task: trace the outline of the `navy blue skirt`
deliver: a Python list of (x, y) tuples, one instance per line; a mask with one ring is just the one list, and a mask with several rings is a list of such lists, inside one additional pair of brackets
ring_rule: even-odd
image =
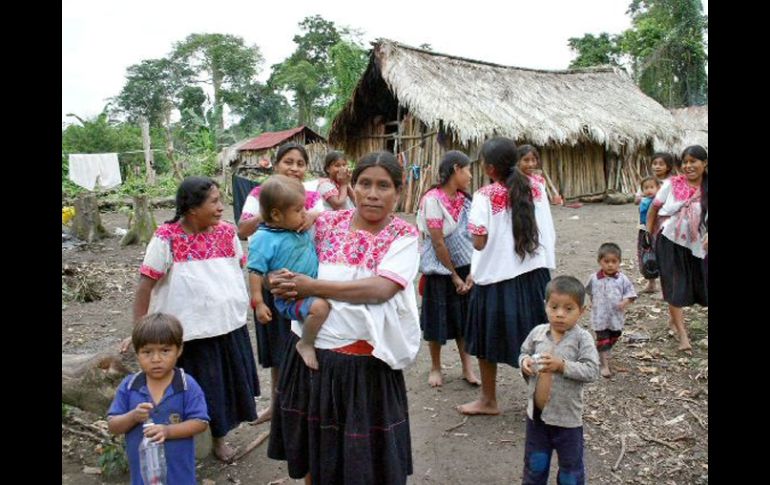
[(254, 313), (254, 319), (256, 331), (256, 338), (259, 364), (264, 368), (279, 367), (282, 360), (285, 344), (291, 333), (290, 326), (291, 321), (281, 317), (275, 307), (273, 294), (270, 291), (263, 288), (262, 292), (264, 301), (271, 311), (273, 318), (269, 323), (263, 324), (259, 322)]
[[(467, 320), (468, 312), (469, 294), (458, 295), (450, 275), (425, 275), (425, 284), (421, 307), (420, 322), (424, 340), (437, 342), (444, 346), (446, 341), (463, 337), (465, 325)], [(470, 270), (470, 265), (455, 268), (459, 276), (465, 280)]]
[(260, 389), (256, 366), (247, 326), (244, 325), (230, 333), (214, 337), (184, 342), (183, 352), (176, 364), (195, 378), (204, 392), (210, 418), (210, 426), (213, 438), (223, 437), (231, 430), (244, 421), (254, 421), (257, 417), (256, 407), (254, 398), (260, 396)]
[(545, 288), (551, 278), (548, 268), (540, 268), (520, 275), (515, 278), (487, 285), (474, 285), (471, 291), (468, 322), (465, 333), (465, 350), (470, 354), (493, 363), (505, 363), (517, 368), (521, 345), (534, 327), (548, 321), (545, 311)]
[(298, 479), (310, 473), (314, 484), (405, 484), (408, 475), (413, 473), (410, 430), (406, 390), (403, 371), (392, 369), (382, 361), (370, 356), (347, 355), (329, 350), (316, 349), (320, 371), (310, 371), (294, 348), (299, 338), (293, 334), (287, 342), (285, 357), (281, 367), (276, 403), (273, 414), (267, 457), (288, 462), (288, 473), (291, 478)]
[(689, 249), (674, 243), (659, 232), (656, 241), (656, 256), (659, 267), (663, 297), (666, 302), (676, 307), (683, 307), (690, 306), (696, 303), (702, 306), (708, 306), (708, 292), (706, 276), (706, 265), (703, 259), (695, 257)]

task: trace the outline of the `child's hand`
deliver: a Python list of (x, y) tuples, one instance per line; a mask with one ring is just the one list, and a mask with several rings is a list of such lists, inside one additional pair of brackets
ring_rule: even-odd
[(264, 302), (256, 303), (255, 311), (258, 321), (263, 324), (266, 324), (272, 321), (272, 314), (269, 308)]
[(465, 282), (460, 277), (457, 273), (453, 273), (451, 277), (453, 283), (455, 287), (456, 293), (460, 295), (467, 293), (465, 286)]
[(564, 360), (559, 357), (553, 356), (549, 353), (543, 353), (538, 363), (539, 368), (539, 372), (550, 372), (554, 373), (558, 372), (563, 369), (564, 364)]
[(553, 205), (558, 205), (560, 206), (564, 204), (564, 201), (562, 196), (558, 194), (557, 194), (553, 197), (552, 202)]
[(533, 361), (532, 357), (527, 356), (522, 362), (522, 366), (521, 368), (524, 374), (531, 377), (535, 375), (535, 373), (531, 368), (531, 364)]
[(167, 425), (157, 424), (149, 426), (144, 429), (144, 436), (148, 437), (152, 441), (158, 443), (163, 443), (167, 438), (169, 434)]
[(621, 311), (625, 311), (627, 307), (631, 304), (631, 300), (629, 299), (623, 299), (618, 305), (618, 309)]
[(346, 167), (342, 169), (337, 172), (336, 182), (341, 185), (345, 185), (349, 183), (351, 179), (351, 174)]
[(137, 423), (142, 423), (146, 421), (149, 417), (150, 410), (154, 407), (152, 403), (148, 402), (144, 402), (137, 405), (133, 412), (134, 414), (134, 418)]

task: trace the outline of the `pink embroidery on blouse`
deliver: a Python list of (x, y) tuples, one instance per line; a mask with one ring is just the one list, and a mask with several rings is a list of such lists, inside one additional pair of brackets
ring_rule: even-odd
[(256, 186), (250, 191), (248, 195), (253, 197), (257, 199), (258, 200), (259, 199), (259, 195), (261, 191), (261, 186)]
[(333, 264), (344, 264), (350, 266), (363, 266), (372, 271), (376, 269), (394, 241), (405, 236), (417, 237), (417, 231), (415, 227), (398, 218), (393, 217), (390, 223), (376, 235), (362, 230), (350, 231), (350, 225), (355, 209), (349, 209), (332, 212), (322, 212), (316, 221), (316, 234), (315, 239), (316, 249), (320, 263)]
[(431, 219), (426, 218), (426, 224), (429, 229), (443, 229), (443, 222), (444, 222), (443, 218), (434, 218), (436, 219), (430, 218)]
[(242, 212), (241, 214), (240, 221), (242, 222), (246, 221), (255, 217), (255, 215), (251, 213), (247, 212)]
[(498, 182), (496, 182), (483, 187), (476, 192), (490, 199), (492, 209), (492, 213), (496, 214), (506, 209), (508, 205), (508, 191), (503, 185)]
[(320, 189), (323, 184), (328, 184), (333, 187), (322, 194), (322, 198), (327, 202), (331, 197), (335, 197), (339, 195), (339, 185), (330, 179), (326, 178), (320, 178), (318, 182), (319, 192), (320, 194)]
[(474, 224), (470, 223), (468, 223), (468, 232), (473, 235), (487, 235), (488, 233), (487, 229), (483, 226), (478, 226)]
[(144, 275), (152, 279), (157, 280), (161, 279), (165, 274), (156, 270), (147, 265), (142, 264), (140, 268), (140, 274)]
[(533, 200), (536, 201), (542, 200), (543, 193), (541, 189), (541, 183), (544, 188), (545, 181), (543, 177), (539, 175), (535, 174), (536, 175), (529, 176), (532, 193)]
[(677, 175), (679, 176), (674, 176), (669, 179), (672, 186), (672, 190), (675, 200), (680, 201), (684, 201), (689, 199), (694, 196), (699, 189), (699, 187), (694, 187), (690, 186), (685, 175)]
[(407, 287), (407, 281), (399, 275), (393, 272), (385, 270), (380, 270), (376, 272), (378, 276), (381, 276), (394, 282), (403, 288)]
[(235, 230), (232, 225), (225, 223), (220, 223), (213, 227), (213, 231), (195, 234), (188, 234), (182, 228), (180, 222), (161, 225), (156, 231), (155, 235), (160, 239), (169, 243), (171, 247), (174, 262), (234, 257), (236, 256), (233, 240), (235, 236)]
[(450, 198), (441, 188), (437, 187), (436, 188), (429, 190), (424, 196), (420, 204), (421, 209), (424, 205), (425, 201), (429, 198), (436, 198), (440, 203), (449, 213), (456, 222), (458, 220), (465, 203), (465, 195), (461, 192), (457, 192), (455, 198)]

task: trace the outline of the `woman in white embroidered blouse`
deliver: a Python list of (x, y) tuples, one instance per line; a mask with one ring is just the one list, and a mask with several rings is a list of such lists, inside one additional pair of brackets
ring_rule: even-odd
[(348, 169), (348, 164), (342, 152), (336, 151), (332, 151), (327, 154), (324, 163), (324, 168), (327, 178), (320, 178), (318, 182), (318, 192), (323, 200), (324, 206), (327, 210), (337, 210), (350, 209), (355, 207), (353, 200), (353, 190), (350, 184), (350, 173)]
[(288, 298), (301, 298), (311, 295), (326, 298), (331, 305), (331, 311), (316, 340), (319, 371), (310, 370), (293, 348), (300, 334), (299, 322), (292, 322), (292, 338), (283, 361), (268, 453), (270, 458), (287, 461), (291, 478), (312, 477), (312, 483), (370, 483), (403, 484), (412, 472), (411, 442), (406, 391), (402, 369), (413, 363), (420, 345), (420, 333), (413, 281), (418, 270), (418, 236), (416, 228), (391, 214), (401, 192), (402, 170), (392, 153), (376, 152), (362, 158), (352, 176), (357, 208), (323, 213), (316, 222), (316, 248), (319, 260), (318, 280), (281, 271), (268, 277), (274, 292)]
[[(289, 334), (289, 322), (283, 319), (275, 309), (272, 296), (266, 289), (263, 293), (263, 300), (269, 307), (274, 319), (266, 324), (259, 324), (255, 314), (254, 318), (259, 365), (271, 369), (271, 382), (272, 396), (274, 396), (279, 376), (279, 367), (283, 354), (284, 344)], [(276, 162), (274, 166), (275, 174), (288, 176), (303, 182), (309, 162), (308, 153), (302, 145), (291, 142), (280, 146), (276, 154)], [(238, 235), (243, 239), (250, 238), (256, 231), (262, 220), (260, 213), (259, 196), (262, 187), (258, 186), (251, 191), (244, 204), (238, 227)], [(304, 231), (309, 229), (319, 214), (325, 210), (322, 199), (318, 192), (305, 190), (305, 199), (306, 219), (300, 230)], [(260, 413), (256, 425), (270, 420), (272, 416), (272, 406), (273, 398), (270, 407)]]
[(548, 321), (545, 311), (545, 288), (550, 279), (549, 269), (553, 267), (554, 237), (545, 237), (542, 230), (546, 225), (534, 202), (533, 187), (529, 179), (516, 165), (518, 159), (516, 142), (508, 138), (496, 137), (484, 143), (481, 152), (485, 173), (494, 182), (478, 190), (474, 195), (469, 218), (469, 231), (473, 237), (474, 250), (470, 269), (475, 284), (471, 291), (468, 322), (465, 333), (466, 351), (478, 357), (481, 374), (481, 394), (477, 400), (457, 407), (459, 412), (472, 415), (479, 414), (495, 415), (500, 413), (496, 399), (496, 376), (498, 363), (505, 363), (517, 368), (521, 345), (533, 327)]
[(242, 268), (245, 262), (243, 251), (234, 226), (221, 221), (223, 207), (217, 183), (207, 177), (188, 177), (180, 184), (176, 197), (176, 213), (173, 219), (158, 227), (146, 250), (134, 303), (134, 323), (150, 312), (168, 313), (180, 320), (184, 329), (184, 349), (177, 365), (195, 378), (205, 393), (214, 445), (214, 453), (221, 461), (230, 462), (236, 452), (225, 443), (226, 433), (244, 421), (253, 421), (257, 416), (254, 398), (260, 395), (256, 365), (246, 323), (248, 299)]
[(708, 159), (706, 150), (697, 144), (686, 148), (682, 154), (682, 175), (673, 176), (664, 182), (650, 207), (647, 218), (647, 230), (654, 235), (656, 253), (664, 299), (669, 305), (670, 320), (669, 325), (674, 335), (679, 341), (679, 350), (691, 354), (691, 345), (685, 324), (682, 307), (698, 304), (708, 307), (708, 290), (706, 282), (704, 260), (706, 253), (702, 234), (707, 234), (708, 184)]
[(424, 281), (420, 314), (420, 322), (424, 338), (429, 344), (432, 365), (428, 381), (430, 386), (437, 387), (443, 384), (441, 360), (441, 349), (448, 339), (455, 339), (461, 359), (463, 378), (472, 385), (481, 384), (473, 371), (472, 359), (464, 350), (463, 334), (468, 314), (468, 294), (473, 284), (470, 274), (470, 261), (473, 250), (472, 241), (467, 228), (467, 219), (470, 206), (470, 196), (467, 192), (472, 179), (469, 157), (462, 152), (452, 150), (444, 155), (439, 166), (439, 182), (425, 193), (420, 201), (416, 218), (418, 228), (423, 238), (421, 249), (420, 268)]

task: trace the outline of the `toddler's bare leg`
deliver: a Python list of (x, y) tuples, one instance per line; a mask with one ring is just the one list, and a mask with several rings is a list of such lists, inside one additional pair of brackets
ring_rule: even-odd
[(328, 316), (330, 309), (329, 303), (325, 300), (320, 298), (316, 298), (311, 305), (307, 318), (303, 322), (302, 336), (300, 340), (296, 345), (296, 348), (306, 365), (311, 369), (318, 370), (318, 363), (314, 346), (315, 339), (322, 325)]

